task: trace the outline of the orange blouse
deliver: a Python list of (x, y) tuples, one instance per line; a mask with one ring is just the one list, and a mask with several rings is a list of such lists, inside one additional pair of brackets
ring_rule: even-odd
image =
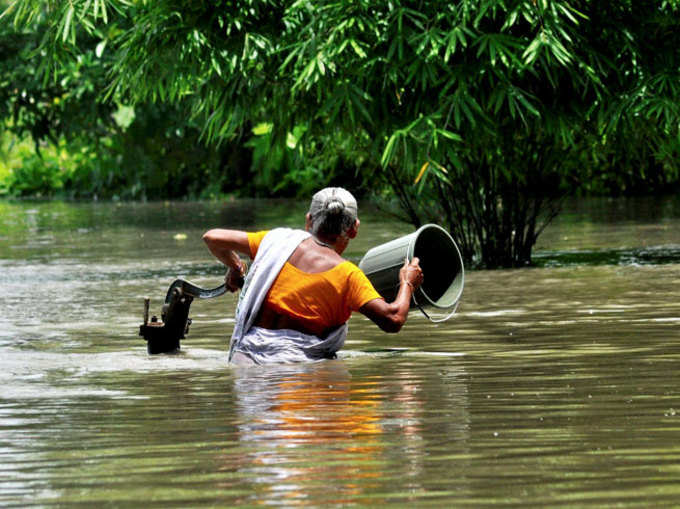
[[(353, 311), (357, 311), (369, 301), (381, 297), (362, 271), (354, 264), (347, 260), (326, 271), (317, 273), (304, 272), (288, 262), (282, 268), (265, 299), (264, 306), (278, 313), (294, 317), (310, 331), (319, 334), (331, 327), (340, 325), (349, 319)], [(247, 234), (252, 259), (254, 258), (261, 242), (267, 231)]]

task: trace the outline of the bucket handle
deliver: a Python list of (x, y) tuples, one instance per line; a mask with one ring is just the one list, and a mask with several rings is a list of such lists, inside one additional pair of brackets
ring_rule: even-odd
[(445, 321), (452, 317), (456, 312), (460, 302), (460, 300), (457, 301), (454, 306), (452, 311), (444, 317), (439, 319), (435, 319), (430, 316), (418, 302), (414, 292), (412, 296), (413, 300), (416, 305), (427, 319), (434, 323), (440, 323)]
[[(440, 319), (435, 319), (430, 316), (418, 302), (416, 298), (416, 292), (413, 292), (412, 296), (413, 300), (416, 305), (427, 319), (434, 323), (440, 323), (445, 321), (452, 317), (456, 312), (460, 302), (460, 300), (456, 301), (452, 311), (444, 317)], [(414, 252), (415, 237), (409, 242), (409, 246), (406, 258), (406, 262), (410, 262), (408, 256), (408, 252)]]

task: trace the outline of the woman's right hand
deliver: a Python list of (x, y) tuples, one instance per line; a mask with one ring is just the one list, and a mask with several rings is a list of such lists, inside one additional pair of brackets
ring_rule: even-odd
[[(411, 300), (413, 293), (423, 282), (423, 272), (419, 264), (419, 259), (415, 256), (410, 263), (407, 258), (399, 273), (400, 282), (398, 294), (393, 302), (387, 302), (381, 298), (372, 299), (361, 307), (359, 311), (373, 321), (385, 332), (395, 333), (399, 331), (407, 319)], [(406, 288), (410, 287), (410, 291)]]
[(225, 276), (225, 285), (228, 291), (232, 292), (232, 293), (243, 287), (244, 282), (245, 270), (242, 264), (240, 270), (231, 268), (228, 268), (227, 272)]
[(404, 264), (400, 270), (399, 277), (400, 275), (400, 284), (406, 282), (412, 286), (413, 290), (417, 289), (422, 284), (424, 277), (423, 272), (419, 264), (419, 258), (414, 257), (410, 263), (407, 258)]

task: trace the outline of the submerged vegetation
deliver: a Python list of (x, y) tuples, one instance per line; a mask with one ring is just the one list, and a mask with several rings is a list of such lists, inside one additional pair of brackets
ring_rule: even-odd
[(575, 193), (638, 194), (667, 192), (678, 184), (680, 106), (678, 1), (642, 2), (456, 0), (431, 2), (347, 0), (288, 2), (271, 0), (201, 3), (185, 1), (128, 2), (116, 0), (22, 1), (7, 3), (0, 27), (1, 113), (5, 128), (1, 147), (0, 194), (141, 199), (194, 197), (306, 195), (319, 186), (337, 184), (376, 197), (399, 216), (415, 225), (432, 221), (446, 226), (460, 243), (465, 259), (490, 268), (530, 264), (533, 246), (545, 225), (559, 212), (561, 198)]

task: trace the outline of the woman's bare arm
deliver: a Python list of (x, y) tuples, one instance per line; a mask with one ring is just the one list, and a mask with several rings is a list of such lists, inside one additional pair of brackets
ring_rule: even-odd
[(203, 235), (203, 239), (211, 253), (226, 266), (232, 269), (228, 275), (226, 282), (228, 289), (233, 292), (238, 288), (236, 281), (245, 275), (245, 266), (238, 253), (241, 253), (250, 257), (250, 248), (246, 232), (237, 230), (219, 229), (211, 229)]
[(422, 283), (423, 277), (418, 258), (414, 258), (411, 263), (406, 262), (400, 271), (400, 281), (399, 290), (397, 296), (393, 302), (389, 303), (382, 299), (374, 299), (363, 305), (359, 311), (370, 319), (375, 323), (384, 331), (390, 333), (394, 333), (399, 332), (407, 319), (412, 295), (415, 290)]

